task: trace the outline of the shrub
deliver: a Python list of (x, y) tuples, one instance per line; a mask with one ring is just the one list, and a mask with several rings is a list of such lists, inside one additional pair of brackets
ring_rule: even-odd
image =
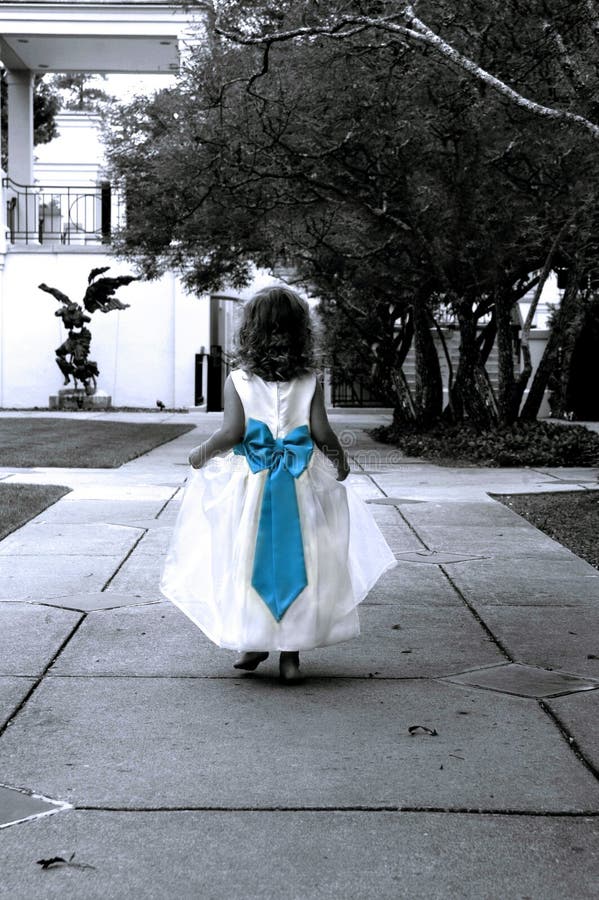
[(479, 465), (500, 467), (544, 466), (599, 466), (599, 435), (582, 426), (540, 422), (527, 423), (519, 422), (511, 426), (494, 428), (478, 433), (471, 425), (465, 424), (454, 426), (438, 425), (425, 432), (393, 425), (374, 429), (370, 433), (376, 440), (396, 445), (408, 456), (473, 463)]

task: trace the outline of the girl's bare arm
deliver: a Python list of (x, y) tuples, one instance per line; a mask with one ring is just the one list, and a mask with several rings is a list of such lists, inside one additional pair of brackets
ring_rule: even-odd
[(321, 385), (317, 382), (310, 413), (310, 430), (314, 441), (319, 448), (333, 463), (337, 468), (337, 479), (342, 482), (349, 474), (350, 470), (346, 453), (329, 423), (324, 402), (324, 397)]
[(230, 375), (226, 379), (224, 390), (224, 407), (223, 422), (220, 428), (206, 441), (192, 450), (189, 456), (189, 461), (192, 467), (198, 469), (219, 453), (228, 451), (244, 438), (245, 419), (243, 406)]

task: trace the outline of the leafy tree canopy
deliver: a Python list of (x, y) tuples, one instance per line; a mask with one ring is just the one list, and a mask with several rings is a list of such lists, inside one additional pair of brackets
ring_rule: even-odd
[[(400, 282), (409, 289), (427, 279), (477, 295), (496, 282), (498, 268), (517, 271), (537, 266), (549, 234), (543, 229), (586, 197), (592, 178), (580, 179), (580, 170), (595, 166), (593, 142), (566, 125), (536, 120), (457, 68), (447, 70), (444, 60), (402, 40), (365, 29), (335, 42), (322, 36), (273, 44), (265, 58), (262, 46), (222, 43), (200, 52), (177, 89), (162, 93), (148, 103), (139, 100), (115, 116), (111, 152), (114, 170), (126, 182), (132, 216), (118, 247), (126, 254), (141, 253), (147, 273), (173, 263), (184, 267), (190, 286), (208, 286), (223, 278), (243, 279), (249, 256), (265, 262), (290, 257), (314, 276), (331, 268), (355, 280), (356, 268), (375, 270), (395, 296)], [(563, 55), (555, 53), (556, 41), (568, 39), (584, 62), (586, 49), (576, 17), (563, 10), (544, 31), (540, 4), (509, 3), (502, 7), (465, 1), (431, 4), (452, 40), (471, 43), (469, 49), (486, 67), (510, 74), (513, 84), (568, 105), (593, 106), (590, 72), (583, 75), (584, 91), (564, 77)], [(312, 13), (328, 25), (344, 11), (391, 16), (397, 4), (312, 4), (227, 4), (220, 4), (222, 16), (243, 15), (242, 28), (270, 27), (273, 21), (311, 21)], [(534, 60), (526, 55), (526, 47), (535, 47)]]
[(53, 79), (53, 87), (66, 96), (64, 103), (65, 109), (80, 111), (94, 111), (101, 108), (102, 104), (112, 99), (110, 95), (95, 83), (99, 79), (105, 80), (106, 76), (85, 72), (67, 73), (55, 75)]
[[(443, 302), (459, 312), (464, 347), (481, 317), (493, 314), (499, 299), (508, 310), (530, 285), (529, 273), (542, 267), (559, 231), (558, 264), (594, 266), (597, 231), (593, 213), (598, 173), (596, 136), (579, 120), (596, 121), (599, 84), (594, 58), (598, 38), (588, 1), (564, 5), (554, 0), (490, 4), (466, 0), (419, 3), (418, 13), (459, 55), (451, 57), (405, 30), (407, 5), (395, 3), (218, 3), (218, 28), (233, 38), (216, 39), (197, 52), (178, 86), (147, 101), (137, 100), (113, 115), (110, 154), (114, 174), (125, 185), (129, 219), (115, 246), (126, 257), (138, 259), (144, 275), (155, 276), (171, 265), (180, 269), (189, 288), (202, 291), (247, 280), (250, 260), (267, 266), (282, 261), (293, 263), (305, 280), (315, 285), (331, 315), (331, 328), (345, 316), (338, 348), (362, 348), (364, 371), (390, 372), (397, 349), (397, 325), (419, 304), (433, 312)], [(507, 93), (463, 64), (465, 57), (509, 89)], [(539, 114), (539, 105), (558, 115)], [(384, 364), (376, 364), (384, 347)]]

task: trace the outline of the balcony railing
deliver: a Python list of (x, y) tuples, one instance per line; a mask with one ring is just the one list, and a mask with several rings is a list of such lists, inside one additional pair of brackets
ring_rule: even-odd
[(103, 182), (87, 186), (21, 185), (5, 177), (2, 182), (6, 204), (6, 240), (13, 244), (54, 244), (71, 245), (106, 244), (110, 242), (112, 229), (120, 225), (124, 209), (117, 192), (113, 190), (109, 182)]

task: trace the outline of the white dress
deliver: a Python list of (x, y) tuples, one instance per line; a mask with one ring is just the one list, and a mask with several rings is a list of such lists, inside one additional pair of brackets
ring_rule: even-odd
[[(164, 595), (184, 612), (216, 645), (237, 650), (304, 650), (348, 640), (359, 633), (358, 606), (384, 571), (397, 564), (369, 509), (346, 482), (337, 482), (335, 468), (315, 446), (306, 469), (294, 479), (307, 583), (279, 621), (252, 585), (254, 555), (268, 468), (253, 474), (245, 456), (233, 453), (214, 458), (200, 470), (191, 469), (165, 564), (160, 587)], [(316, 376), (311, 374), (286, 382), (268, 382), (237, 369), (231, 376), (242, 403), (247, 424), (250, 418), (268, 426), (273, 438), (283, 438), (299, 426), (309, 426)]]

